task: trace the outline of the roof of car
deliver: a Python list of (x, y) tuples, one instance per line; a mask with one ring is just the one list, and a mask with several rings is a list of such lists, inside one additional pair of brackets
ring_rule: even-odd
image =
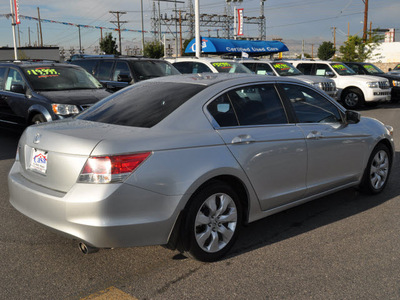
[(59, 66), (72, 67), (76, 68), (77, 66), (65, 63), (61, 63), (52, 61), (0, 61), (0, 65), (5, 66), (9, 66), (28, 67), (32, 67), (32, 66), (36, 67)]
[(301, 83), (305, 83), (297, 79), (293, 78), (261, 76), (256, 74), (242, 73), (197, 73), (195, 74), (186, 74), (166, 76), (155, 78), (150, 80), (142, 81), (147, 83), (156, 82), (176, 82), (209, 86), (222, 82), (227, 81), (234, 81), (242, 79), (247, 79), (245, 83), (249, 83), (253, 82), (256, 83), (268, 81), (273, 82), (280, 81)]
[(162, 61), (164, 60), (154, 58), (142, 57), (122, 56), (97, 56), (99, 57), (93, 56), (89, 56), (87, 57), (79, 57), (73, 60), (72, 62), (86, 60), (119, 60), (138, 61), (142, 60), (145, 61)]
[(181, 57), (177, 58), (165, 58), (165, 60), (170, 61), (176, 62), (185, 61), (190, 61), (209, 62), (214, 62), (227, 61), (231, 62), (235, 61), (233, 59), (229, 59), (217, 57), (199, 57), (201, 58), (195, 57)]

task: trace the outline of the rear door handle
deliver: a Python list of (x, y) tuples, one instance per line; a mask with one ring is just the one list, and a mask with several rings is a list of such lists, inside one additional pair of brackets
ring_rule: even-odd
[(307, 139), (313, 139), (315, 140), (323, 138), (323, 136), (321, 132), (317, 131), (312, 131), (307, 135)]
[(245, 135), (240, 135), (232, 139), (232, 144), (245, 144), (254, 143), (256, 140), (249, 135), (243, 134)]

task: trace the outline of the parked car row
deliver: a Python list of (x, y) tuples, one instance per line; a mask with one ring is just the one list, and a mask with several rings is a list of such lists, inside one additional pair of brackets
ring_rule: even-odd
[[(215, 58), (200, 58), (186, 57), (165, 60), (107, 55), (102, 56), (80, 55), (72, 60), (70, 64), (61, 64), (53, 62), (38, 62), (0, 63), (0, 124), (9, 124), (21, 126), (42, 122), (61, 119), (75, 115), (99, 100), (118, 90), (140, 81), (168, 75), (205, 73), (253, 73), (261, 75), (280, 76), (290, 76), (319, 88), (348, 108), (352, 109), (368, 104), (391, 100), (395, 102), (400, 101), (400, 66), (395, 67), (390, 73), (385, 73), (372, 64), (365, 63), (321, 61), (274, 61), (262, 59), (252, 59), (238, 60)], [(86, 70), (88, 74), (80, 68), (72, 65), (79, 66)]]

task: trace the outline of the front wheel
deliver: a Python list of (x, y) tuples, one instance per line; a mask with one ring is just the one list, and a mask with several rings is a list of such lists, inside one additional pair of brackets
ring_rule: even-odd
[(364, 104), (365, 100), (362, 92), (358, 89), (354, 88), (349, 88), (351, 89), (346, 90), (343, 95), (342, 97), (343, 105), (347, 108), (352, 109), (360, 107)]
[(41, 114), (36, 114), (32, 119), (31, 124), (37, 124), (47, 122), (46, 118)]
[(361, 190), (367, 193), (372, 194), (376, 194), (381, 192), (385, 187), (389, 178), (392, 160), (391, 158), (391, 154), (387, 146), (383, 144), (378, 144), (372, 152), (363, 176), (363, 179), (360, 185)]
[(184, 235), (188, 242), (188, 254), (198, 260), (203, 261), (213, 261), (217, 260), (227, 253), (234, 243), (237, 237), (242, 220), (242, 207), (237, 194), (230, 186), (222, 182), (214, 182), (204, 188), (194, 195), (188, 208), (184, 229), (185, 233)]

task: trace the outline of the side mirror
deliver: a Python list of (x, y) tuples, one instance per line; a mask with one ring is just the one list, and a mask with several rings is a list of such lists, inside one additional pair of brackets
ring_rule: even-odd
[(359, 112), (350, 110), (347, 110), (345, 114), (346, 119), (346, 123), (349, 124), (356, 124), (360, 122), (361, 118), (361, 114)]
[(333, 72), (326, 71), (328, 72), (325, 73), (327, 77), (334, 77), (335, 76)]
[(25, 92), (25, 87), (24, 89), (23, 85), (19, 84), (12, 84), (11, 87), (10, 91), (15, 93), (24, 94)]
[(392, 68), (388, 68), (389, 73), (391, 70), (392, 72)]
[(127, 82), (127, 83), (131, 82), (132, 79), (131, 76), (124, 74), (119, 74), (117, 78), (117, 81), (120, 82)]

